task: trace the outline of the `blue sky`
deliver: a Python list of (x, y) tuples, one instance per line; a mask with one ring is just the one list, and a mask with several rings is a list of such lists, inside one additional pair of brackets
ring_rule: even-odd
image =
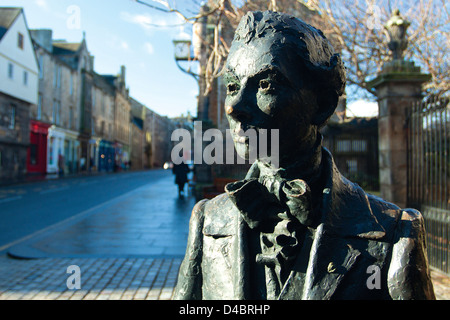
[(53, 39), (64, 39), (70, 42), (81, 42), (85, 30), (88, 49), (95, 57), (94, 70), (100, 74), (119, 74), (121, 64), (127, 67), (126, 80), (131, 96), (159, 114), (173, 117), (190, 112), (196, 116), (196, 97), (198, 93), (198, 85), (192, 77), (180, 71), (176, 66), (172, 41), (182, 31), (182, 27), (152, 27), (148, 24), (166, 25), (176, 25), (182, 23), (181, 19), (176, 15), (159, 12), (136, 3), (132, 0), (0, 0), (0, 6), (24, 7), (25, 13), (29, 29), (53, 29)]

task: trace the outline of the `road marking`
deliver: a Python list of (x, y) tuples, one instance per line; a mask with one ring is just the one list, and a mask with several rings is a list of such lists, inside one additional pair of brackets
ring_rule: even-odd
[(1, 198), (0, 203), (4, 203), (13, 201), (22, 199), (22, 196), (17, 196), (15, 197), (8, 198), (2, 199)]
[(46, 194), (53, 193), (69, 189), (69, 187), (67, 186), (58, 188), (54, 189), (50, 189), (46, 190), (40, 192), (40, 194)]

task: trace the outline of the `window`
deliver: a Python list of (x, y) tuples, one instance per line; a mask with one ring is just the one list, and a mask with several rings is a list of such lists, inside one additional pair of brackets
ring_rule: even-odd
[(43, 79), (43, 77), (44, 71), (43, 73), (44, 65), (44, 57), (43, 55), (39, 55), (39, 79)]
[(105, 115), (105, 99), (102, 99), (101, 102), (101, 112), (104, 117)]
[(61, 88), (61, 68), (62, 67), (58, 66), (58, 71), (57, 86), (59, 88)]
[(16, 109), (15, 105), (10, 105), (9, 115), (10, 115), (9, 127), (10, 129), (14, 129), (15, 127), (15, 123)]
[(54, 72), (53, 87), (56, 88), (60, 88), (61, 86), (61, 67), (57, 65), (55, 65)]
[(352, 152), (363, 153), (367, 152), (367, 141), (365, 140), (339, 140), (337, 141), (336, 142), (336, 152), (341, 152), (339, 153), (346, 152)]
[(346, 160), (347, 168), (347, 172), (350, 173), (357, 173), (358, 169), (357, 161), (356, 159), (352, 159), (350, 160)]
[(56, 119), (56, 109), (57, 111), (56, 101), (53, 102), (52, 115), (52, 122), (55, 123)]
[(92, 90), (91, 96), (92, 95), (91, 99), (92, 97), (91, 105), (92, 103), (92, 111), (96, 110), (95, 109), (96, 103), (96, 92), (94, 88)]
[(40, 93), (38, 96), (37, 114), (37, 120), (41, 120), (42, 114), (42, 96)]
[(29, 72), (25, 71), (23, 73), (23, 83), (26, 87), (28, 84), (28, 73)]
[(352, 151), (356, 152), (360, 152), (363, 153), (367, 151), (367, 144), (366, 140), (353, 140), (352, 143)]
[(53, 104), (53, 108), (52, 113), (53, 123), (57, 125), (59, 125), (60, 121), (60, 104), (59, 102), (55, 100)]
[(337, 141), (336, 150), (338, 152), (349, 152), (351, 149), (351, 141), (349, 140), (339, 140)]
[(11, 63), (9, 63), (8, 66), (8, 77), (9, 79), (13, 79), (14, 77), (14, 65)]
[(95, 135), (95, 128), (96, 122), (95, 117), (92, 117), (91, 120), (91, 134), (94, 135)]
[(23, 50), (24, 48), (24, 38), (23, 33), (22, 35), (19, 31), (18, 36), (18, 47)]
[(70, 85), (69, 91), (70, 89), (70, 95), (72, 96), (74, 92), (73, 87), (74, 83), (73, 82), (73, 75), (74, 74), (70, 73), (70, 78), (69, 87)]
[(73, 115), (74, 117), (73, 111), (73, 107), (70, 107), (69, 110), (69, 121), (68, 125), (69, 129), (72, 129), (73, 121)]

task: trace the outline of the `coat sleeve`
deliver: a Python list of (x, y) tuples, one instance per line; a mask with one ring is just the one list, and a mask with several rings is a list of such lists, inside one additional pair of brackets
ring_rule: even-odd
[(397, 230), (393, 247), (392, 257), (388, 273), (388, 287), (391, 297), (396, 300), (434, 300), (435, 296), (428, 266), (426, 246), (426, 236), (423, 217), (419, 211), (412, 209), (405, 209), (402, 213), (397, 226)]
[(204, 217), (204, 207), (207, 201), (206, 199), (199, 202), (194, 206), (190, 220), (189, 227), (189, 233), (185, 257), (181, 265), (179, 270), (177, 283), (173, 300), (202, 300), (202, 276), (201, 269), (203, 238), (202, 233)]

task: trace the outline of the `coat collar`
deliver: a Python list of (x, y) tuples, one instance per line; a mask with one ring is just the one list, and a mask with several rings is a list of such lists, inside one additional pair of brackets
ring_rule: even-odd
[(372, 239), (380, 239), (385, 236), (386, 232), (374, 215), (371, 209), (367, 195), (358, 185), (351, 182), (340, 174), (329, 151), (323, 147), (323, 159), (324, 165), (325, 175), (328, 179), (323, 189), (323, 195), (321, 212), (322, 214), (322, 221), (327, 232), (334, 233), (342, 237), (356, 237)]

